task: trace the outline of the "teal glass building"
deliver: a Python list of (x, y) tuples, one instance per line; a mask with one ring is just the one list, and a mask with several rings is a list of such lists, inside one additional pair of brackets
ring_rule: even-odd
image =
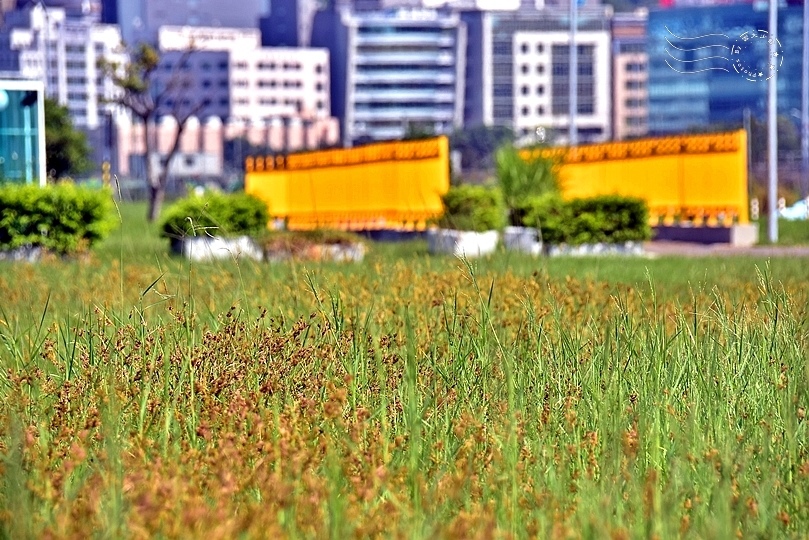
[(44, 85), (39, 81), (15, 80), (0, 80), (0, 182), (7, 182), (44, 185), (46, 180), (44, 108)]
[[(749, 4), (661, 9), (650, 12), (648, 24), (649, 84), (649, 130), (651, 134), (681, 133), (710, 126), (742, 126), (745, 108), (756, 118), (766, 117), (767, 97), (767, 68), (769, 60), (766, 39), (761, 39), (768, 28), (767, 1)], [(801, 107), (802, 5), (783, 3), (778, 10), (778, 39), (780, 46), (777, 84), (779, 113), (788, 116)], [(741, 52), (734, 48), (741, 45)]]

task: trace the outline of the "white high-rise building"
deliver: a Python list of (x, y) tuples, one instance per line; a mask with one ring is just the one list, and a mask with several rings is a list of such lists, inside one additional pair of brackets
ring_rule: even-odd
[(503, 12), (470, 11), (461, 14), (469, 33), (467, 56), (464, 121), (466, 126), (494, 125), (509, 127), (525, 142), (532, 142), (541, 128), (548, 130), (554, 141), (565, 142), (571, 121), (575, 124), (580, 142), (598, 142), (610, 139), (612, 125), (610, 7), (594, 5), (580, 11), (576, 40), (577, 62), (577, 115), (571, 120), (569, 113), (570, 71), (570, 26), (567, 11), (559, 8), (531, 9)]
[[(156, 73), (159, 87), (167, 87), (177, 80), (185, 90), (172, 97), (175, 102), (166, 104), (165, 114), (171, 114), (172, 108), (182, 113), (192, 110), (201, 117), (217, 116), (226, 122), (230, 119), (251, 122), (298, 118), (302, 120), (326, 119), (331, 116), (329, 73), (329, 50), (322, 48), (260, 47), (260, 31), (253, 29), (196, 27), (162, 27), (159, 33), (159, 46), (162, 54), (161, 67)], [(176, 103), (177, 98), (188, 103)], [(200, 96), (204, 103), (196, 103)]]
[(40, 80), (45, 84), (46, 94), (68, 108), (75, 125), (79, 128), (90, 130), (103, 126), (105, 113), (118, 114), (120, 109), (109, 102), (121, 91), (104, 75), (99, 65), (100, 60), (122, 63), (128, 58), (122, 49), (120, 31), (116, 26), (96, 23), (90, 18), (68, 18), (63, 8), (44, 8), (40, 3), (27, 8), (10, 12), (6, 16), (5, 25), (0, 34), (0, 71), (14, 72), (26, 79)]

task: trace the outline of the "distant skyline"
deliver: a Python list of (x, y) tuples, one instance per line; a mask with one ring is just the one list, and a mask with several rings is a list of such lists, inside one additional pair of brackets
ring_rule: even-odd
[[(45, 81), (48, 92), (67, 105), (79, 127), (96, 130), (103, 122), (104, 97), (111, 91), (95, 69), (99, 55), (108, 57), (120, 42), (118, 26), (100, 25), (93, 19), (112, 22), (111, 12), (128, 22), (129, 39), (136, 32), (165, 52), (188, 49), (190, 37), (205, 51), (232, 50), (239, 54), (201, 55), (192, 65), (194, 93), (209, 102), (202, 118), (215, 114), (223, 122), (238, 120), (250, 125), (285, 125), (290, 120), (339, 118), (348, 144), (399, 137), (411, 130), (428, 130), (440, 133), (483, 125), (507, 126), (526, 141), (541, 128), (561, 142), (569, 128), (569, 25), (565, 0), (513, 0), (521, 6), (517, 10), (428, 9), (369, 9), (374, 5), (411, 4), (417, 0), (339, 0), (317, 16), (329, 23), (318, 30), (312, 42), (305, 18), (322, 0), (245, 0), (236, 11), (216, 0), (44, 0), (50, 7), (44, 11), (41, 4), (9, 14), (0, 34), (0, 62), (5, 70)], [(619, 13), (598, 0), (588, 0), (580, 11), (578, 42), (579, 63), (576, 124), (580, 141), (599, 141), (659, 133), (672, 133), (740, 123), (745, 108), (762, 117), (764, 88), (725, 73), (675, 73), (662, 60), (665, 26), (685, 37), (697, 31), (732, 33), (742, 26), (767, 27), (760, 8), (748, 0), (673, 0), (672, 4), (701, 4), (695, 7), (661, 7)], [(780, 19), (786, 73), (801, 72), (800, 9), (783, 1)], [(784, 77), (779, 81), (780, 111), (786, 115), (800, 106), (800, 77)], [(453, 7), (481, 5), (481, 0), (450, 0)], [(157, 40), (161, 32), (174, 32), (173, 40)], [(364, 10), (350, 10), (361, 1)]]

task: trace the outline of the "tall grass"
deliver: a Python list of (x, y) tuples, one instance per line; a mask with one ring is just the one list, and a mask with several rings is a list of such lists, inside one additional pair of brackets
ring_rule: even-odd
[(398, 261), (394, 249), (357, 267), (330, 265), (269, 265), (232, 261), (195, 265), (169, 257), (145, 234), (137, 242), (124, 230), (90, 260), (0, 266), (0, 536), (11, 538), (72, 537), (286, 537), (539, 538), (802, 537), (809, 528), (807, 426), (809, 373), (806, 268), (804, 261), (627, 261), (623, 260), (541, 261), (518, 257), (469, 263), (428, 257), (416, 243), (406, 247), (411, 258)]

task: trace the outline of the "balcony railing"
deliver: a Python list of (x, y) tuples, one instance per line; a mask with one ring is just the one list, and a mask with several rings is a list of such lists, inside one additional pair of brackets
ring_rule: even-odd
[(452, 122), (454, 115), (454, 110), (441, 109), (437, 110), (433, 108), (426, 107), (422, 108), (404, 108), (392, 107), (388, 109), (360, 110), (355, 110), (354, 115), (354, 120), (358, 122), (371, 122), (375, 120), (402, 120), (403, 122), (412, 121), (445, 121)]
[(453, 65), (455, 61), (455, 56), (451, 53), (437, 53), (434, 51), (424, 51), (422, 52), (397, 52), (359, 53), (355, 56), (356, 63), (360, 65), (379, 65), (402, 64), (431, 65), (442, 65), (444, 66)]
[(455, 75), (446, 71), (430, 70), (416, 70), (412, 71), (391, 71), (359, 72), (354, 75), (354, 80), (355, 84), (371, 83), (395, 83), (399, 82), (416, 83), (423, 83), (428, 86), (432, 84), (454, 84), (455, 80)]
[(450, 47), (454, 45), (455, 41), (454, 36), (447, 36), (428, 33), (413, 33), (401, 34), (394, 33), (390, 34), (369, 34), (356, 36), (356, 43), (358, 46), (369, 45), (424, 45), (440, 47)]
[(424, 101), (432, 103), (440, 103), (453, 102), (455, 98), (454, 92), (448, 91), (436, 91), (429, 89), (397, 89), (375, 90), (357, 90), (354, 96), (354, 101), (358, 103), (380, 103), (405, 102)]

